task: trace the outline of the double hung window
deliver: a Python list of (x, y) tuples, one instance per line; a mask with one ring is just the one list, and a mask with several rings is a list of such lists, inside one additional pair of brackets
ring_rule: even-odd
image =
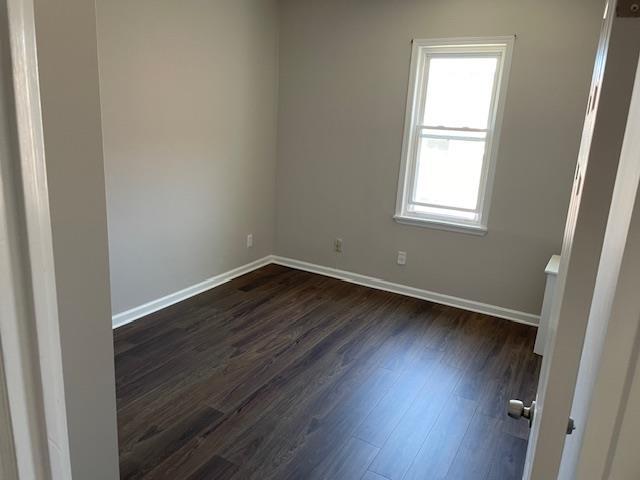
[(402, 168), (400, 174), (396, 220), (403, 223), (424, 224), (442, 228), (480, 233), (485, 233), (500, 125), (513, 37), (435, 40), (414, 40), (403, 149)]

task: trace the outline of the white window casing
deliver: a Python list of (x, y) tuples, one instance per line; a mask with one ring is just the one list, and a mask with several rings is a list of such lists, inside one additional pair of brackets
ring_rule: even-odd
[[(401, 163), (395, 219), (399, 223), (484, 235), (486, 231), (498, 147), (514, 40), (514, 36), (464, 38), (418, 39), (413, 41)], [(449, 77), (437, 75), (444, 69), (449, 69)], [(454, 80), (449, 83), (443, 83), (447, 78)], [(450, 109), (447, 103), (452, 100)]]

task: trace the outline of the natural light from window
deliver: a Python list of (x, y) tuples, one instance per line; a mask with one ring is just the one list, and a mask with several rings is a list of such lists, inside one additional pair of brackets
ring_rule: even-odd
[(502, 79), (509, 40), (501, 43), (437, 44), (427, 41), (415, 41), (412, 65), (413, 76), (408, 108), (409, 131), (405, 133), (403, 168), (400, 185), (401, 193), (395, 219), (442, 223), (451, 223), (483, 229), (486, 221), (486, 189), (491, 172), (493, 143), (496, 136), (496, 122), (501, 91), (506, 83)]

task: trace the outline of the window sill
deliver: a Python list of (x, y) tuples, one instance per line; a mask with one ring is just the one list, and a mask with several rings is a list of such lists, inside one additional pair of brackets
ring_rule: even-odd
[(479, 236), (483, 236), (487, 234), (487, 228), (484, 226), (476, 226), (463, 224), (442, 220), (426, 219), (409, 216), (399, 215), (395, 214), (393, 218), (397, 223), (425, 228), (429, 228), (473, 235)]

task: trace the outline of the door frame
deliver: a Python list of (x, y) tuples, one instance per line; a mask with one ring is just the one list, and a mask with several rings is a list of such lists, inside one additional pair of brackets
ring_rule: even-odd
[[(554, 304), (551, 311), (549, 333), (542, 363), (536, 408), (525, 465), (524, 480), (546, 480), (558, 477), (578, 372), (614, 188), (638, 58), (639, 47), (637, 26), (634, 19), (619, 18), (616, 13), (616, 2), (611, 0), (606, 7), (587, 109), (564, 238)], [(584, 425), (577, 424), (580, 430)]]
[[(84, 478), (111, 480), (118, 478), (118, 456), (106, 221), (94, 2), (75, 0), (52, 2), (45, 0), (1, 0), (0, 43), (2, 56), (0, 126), (8, 125), (9, 141), (0, 143), (0, 264), (11, 268), (0, 268), (0, 287), (9, 301), (0, 303), (0, 337), (18, 478), (38, 480)], [(66, 181), (71, 170), (80, 181)]]
[(640, 381), (640, 297), (636, 294), (640, 275), (640, 62), (639, 62), (607, 230), (580, 368), (573, 409), (585, 427), (571, 441), (576, 443), (569, 450), (566, 444), (560, 478), (571, 479), (635, 478), (640, 472), (640, 466), (634, 452), (635, 443), (631, 441), (640, 426), (636, 411)]
[(7, 130), (6, 152), (1, 166), (2, 184), (0, 191), (3, 200), (0, 209), (0, 263), (9, 267), (0, 272), (0, 285), (7, 298), (3, 303), (0, 336), (5, 372), (8, 413), (11, 419), (14, 451), (19, 478), (47, 479), (71, 478), (71, 465), (65, 399), (65, 388), (62, 368), (54, 261), (42, 124), (36, 45), (34, 5), (30, 0), (2, 0), (1, 31), (3, 74), (2, 105), (2, 121)]
[(4, 362), (2, 356), (2, 352), (0, 352), (0, 478), (8, 480), (18, 480), (18, 467), (12, 428), (12, 422), (9, 407), (8, 393), (4, 370)]

